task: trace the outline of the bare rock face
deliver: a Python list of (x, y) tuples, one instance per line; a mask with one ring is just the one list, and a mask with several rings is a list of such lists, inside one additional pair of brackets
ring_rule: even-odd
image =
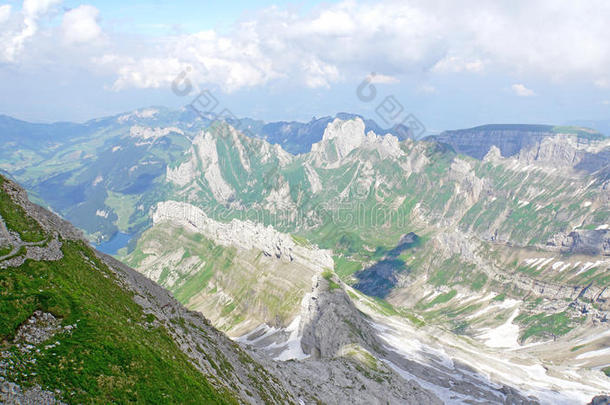
[(301, 345), (304, 353), (311, 355), (313, 359), (326, 358), (331, 358), (337, 355), (342, 347), (351, 344), (357, 344), (372, 352), (383, 351), (382, 346), (371, 326), (367, 323), (344, 291), (339, 288), (329, 291), (329, 282), (322, 277), (318, 277), (310, 294), (305, 300), (305, 310), (302, 315), (300, 327)]
[(456, 152), (470, 156), (480, 160), (484, 159), (489, 160), (500, 157), (514, 157), (523, 163), (556, 168), (581, 170), (592, 173), (607, 165), (610, 154), (610, 141), (595, 132), (584, 129), (573, 129), (557, 130), (554, 126), (542, 125), (486, 125), (469, 129), (446, 131), (437, 136), (433, 136), (429, 138), (452, 146)]
[[(382, 362), (378, 362), (374, 368), (369, 368), (352, 360), (341, 358), (334, 358), (321, 361), (314, 360), (277, 362), (268, 365), (286, 384), (304, 404), (310, 404), (319, 403), (345, 405), (404, 405), (408, 404), (419, 405), (439, 405), (443, 403), (438, 397), (415, 382), (403, 380), (399, 375)], [(308, 382), (305, 387), (302, 381)]]
[(573, 231), (568, 234), (563, 233), (555, 235), (547, 242), (547, 246), (558, 250), (564, 253), (574, 254), (597, 255), (610, 256), (610, 230), (604, 229), (596, 230), (577, 230)]
[(265, 255), (288, 261), (296, 261), (310, 267), (321, 271), (326, 268), (332, 268), (333, 260), (329, 251), (320, 249), (314, 246), (309, 247), (296, 244), (290, 235), (278, 232), (273, 227), (253, 222), (234, 219), (229, 223), (221, 223), (210, 218), (200, 209), (189, 204), (173, 201), (166, 201), (158, 204), (152, 216), (154, 224), (164, 221), (168, 221), (189, 227), (211, 239), (216, 243), (225, 246), (234, 246), (244, 250), (257, 249), (262, 251)]
[(594, 397), (590, 403), (587, 405), (610, 405), (610, 396), (606, 395), (600, 395), (595, 397)]
[(554, 127), (543, 125), (487, 125), (469, 129), (448, 131), (431, 138), (450, 145), (458, 152), (481, 160), (490, 150), (494, 145), (500, 152), (503, 157), (508, 157), (516, 155), (523, 149), (531, 147), (546, 137), (553, 135), (552, 128)]
[(56, 318), (51, 314), (36, 310), (33, 314), (27, 321), (18, 328), (14, 340), (16, 342), (22, 342), (26, 344), (36, 345), (45, 341), (52, 337), (56, 333), (62, 330), (61, 320)]
[(450, 169), (450, 177), (460, 183), (459, 184), (456, 194), (460, 194), (465, 197), (468, 206), (474, 205), (479, 199), (482, 192), (491, 190), (491, 186), (487, 180), (477, 177), (470, 163), (457, 157), (452, 163)]
[(54, 392), (44, 390), (39, 386), (34, 386), (25, 390), (22, 389), (19, 385), (4, 381), (0, 375), (0, 403), (8, 405), (34, 405), (43, 404), (48, 405), (63, 404), (65, 403), (56, 399)]
[(316, 167), (324, 166), (329, 168), (338, 167), (353, 150), (360, 148), (378, 151), (382, 158), (395, 157), (402, 156), (403, 154), (397, 137), (389, 134), (385, 135), (377, 135), (371, 131), (365, 133), (365, 124), (362, 119), (358, 118), (350, 120), (342, 120), (338, 118), (328, 124), (321, 141), (312, 145), (310, 156), (311, 164)]
[(567, 169), (576, 168), (591, 173), (606, 165), (608, 157), (610, 154), (610, 143), (607, 141), (591, 142), (579, 139), (577, 135), (571, 134), (555, 134), (545, 138), (528, 148), (522, 149), (518, 155), (518, 160), (524, 163), (550, 167), (560, 169)]
[(602, 254), (600, 255), (610, 256), (610, 230), (580, 230), (570, 233), (568, 236), (571, 241), (569, 248), (570, 253), (580, 253), (594, 255)]

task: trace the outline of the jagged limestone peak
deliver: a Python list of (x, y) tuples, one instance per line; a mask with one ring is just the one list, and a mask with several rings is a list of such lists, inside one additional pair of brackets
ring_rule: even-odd
[(338, 167), (354, 150), (359, 149), (375, 150), (379, 152), (381, 158), (398, 157), (404, 154), (400, 146), (398, 138), (390, 134), (382, 135), (378, 135), (371, 131), (365, 134), (365, 124), (362, 119), (358, 118), (347, 120), (343, 120), (336, 118), (333, 122), (329, 123), (320, 142), (313, 144), (309, 155), (315, 166)]

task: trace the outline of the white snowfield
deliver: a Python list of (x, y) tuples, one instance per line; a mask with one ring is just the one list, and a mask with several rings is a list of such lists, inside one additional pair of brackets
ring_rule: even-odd
[[(463, 375), (465, 379), (471, 378), (482, 379), (492, 386), (496, 384), (506, 384), (518, 389), (526, 396), (533, 395), (544, 404), (562, 405), (587, 404), (593, 396), (609, 391), (607, 380), (601, 373), (589, 370), (581, 370), (575, 363), (574, 367), (558, 369), (546, 364), (542, 364), (526, 352), (526, 348), (541, 345), (540, 343), (520, 347), (517, 342), (518, 329), (512, 322), (519, 312), (517, 308), (506, 323), (485, 333), (485, 346), (473, 340), (458, 337), (439, 328), (428, 326), (418, 329), (403, 318), (382, 316), (374, 312), (366, 305), (357, 303), (358, 309), (370, 316), (374, 321), (380, 337), (393, 349), (408, 359), (433, 366), (441, 372), (447, 368), (451, 370), (457, 361), (467, 364), (475, 369), (477, 373), (470, 376), (462, 370), (455, 369), (451, 372), (451, 376)], [(415, 375), (409, 370), (404, 370), (394, 364), (390, 365), (405, 378), (414, 379), (424, 387), (431, 390), (447, 403), (470, 403), (469, 398), (461, 396), (446, 388), (425, 379), (425, 375)], [(591, 339), (596, 340), (610, 334), (609, 330)], [(595, 354), (608, 354), (605, 349)]]
[[(255, 345), (267, 339), (272, 342), (264, 346), (265, 350), (272, 355), (275, 360), (285, 361), (290, 360), (300, 360), (310, 357), (301, 349), (301, 342), (299, 332), (299, 327), (302, 318), (298, 316), (285, 328), (277, 328), (262, 324), (251, 332), (234, 340), (249, 345)], [(250, 337), (257, 336), (254, 338)]]
[[(519, 315), (519, 310), (517, 307), (513, 312), (507, 321), (503, 324), (493, 329), (489, 329), (477, 337), (483, 340), (488, 347), (497, 348), (506, 348), (513, 349), (521, 347), (518, 342), (519, 332), (519, 326), (513, 323), (514, 319)], [(516, 301), (515, 305), (519, 303)]]
[(588, 352), (581, 354), (576, 357), (576, 359), (582, 359), (596, 357), (606, 356), (610, 356), (610, 347), (606, 347), (606, 348), (598, 350)]
[(540, 258), (530, 258), (523, 261), (523, 264), (527, 267), (534, 268), (537, 270), (542, 270), (549, 267), (554, 271), (561, 272), (570, 268), (576, 271), (574, 276), (585, 272), (593, 268), (610, 266), (610, 260), (598, 260), (594, 262), (584, 262), (579, 261), (573, 262), (566, 262), (559, 260), (560, 257), (544, 257)]
[[(535, 396), (542, 404), (559, 405), (586, 404), (596, 395), (609, 390), (606, 378), (598, 371), (582, 369), (577, 363), (572, 367), (554, 367), (550, 364), (543, 364), (527, 351), (528, 348), (542, 347), (545, 343), (536, 343), (524, 346), (518, 344), (518, 327), (512, 323), (519, 312), (518, 301), (508, 299), (493, 305), (497, 308), (514, 309), (507, 321), (498, 327), (487, 330), (479, 337), (484, 343), (458, 336), (434, 326), (416, 327), (404, 318), (381, 315), (363, 301), (373, 302), (361, 295), (359, 300), (354, 299), (357, 308), (370, 317), (373, 326), (382, 342), (393, 352), (405, 359), (421, 365), (413, 367), (400, 366), (396, 359), (383, 358), (383, 362), (407, 380), (414, 380), (424, 388), (432, 392), (447, 404), (463, 404), (482, 403), (480, 396), (468, 395), (468, 389), (457, 391), (455, 384), (474, 385), (480, 390), (497, 396), (502, 385), (508, 385), (520, 391), (523, 396)], [(303, 317), (298, 316), (286, 329), (269, 328), (266, 324), (236, 340), (252, 344), (268, 341), (264, 347), (277, 360), (302, 359), (308, 357), (301, 349), (298, 326)], [(610, 347), (585, 353), (577, 357), (583, 359), (610, 354)], [(610, 335), (610, 329), (581, 340), (586, 343), (598, 341)], [(473, 370), (463, 368), (461, 364), (468, 364)], [(248, 336), (258, 336), (249, 341)], [(429, 367), (435, 370), (431, 374)]]

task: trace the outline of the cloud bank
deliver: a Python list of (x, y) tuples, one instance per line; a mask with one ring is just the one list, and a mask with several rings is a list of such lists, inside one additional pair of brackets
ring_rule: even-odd
[[(130, 88), (167, 88), (178, 74), (188, 68), (191, 80), (202, 85), (215, 85), (228, 92), (277, 82), (313, 88), (326, 88), (346, 80), (359, 80), (376, 71), (378, 83), (399, 83), (402, 76), (413, 74), (438, 75), (476, 75), (493, 74), (510, 75), (513, 79), (536, 76), (556, 81), (585, 80), (602, 88), (608, 87), (610, 67), (610, 2), (599, 0), (580, 2), (553, 0), (484, 2), (467, 0), (458, 3), (449, 0), (409, 1), (384, 0), (376, 2), (347, 0), (337, 4), (320, 6), (304, 14), (277, 7), (264, 9), (237, 23), (225, 34), (210, 30), (180, 35), (139, 39), (128, 48), (121, 42), (119, 33), (101, 31), (99, 10), (86, 4), (64, 12), (60, 28), (46, 27), (47, 36), (39, 29), (42, 18), (59, 4), (59, 0), (25, 0), (20, 11), (12, 10), (10, 5), (0, 6), (0, 63), (37, 63), (33, 53), (42, 47), (59, 46), (47, 37), (59, 29), (65, 47), (104, 42), (103, 47), (93, 53), (82, 52), (77, 63), (94, 71), (114, 76), (109, 88), (118, 91)], [(514, 84), (510, 89), (519, 96), (530, 96), (535, 93), (521, 84)]]

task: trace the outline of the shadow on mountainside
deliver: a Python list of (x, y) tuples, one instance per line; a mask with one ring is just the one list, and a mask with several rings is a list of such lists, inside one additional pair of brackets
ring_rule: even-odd
[(402, 273), (408, 270), (404, 261), (399, 256), (404, 251), (419, 245), (421, 239), (414, 233), (412, 232), (402, 236), (397, 246), (388, 252), (385, 257), (374, 264), (353, 274), (359, 280), (354, 286), (355, 288), (367, 295), (385, 299), (397, 282), (397, 274)]

